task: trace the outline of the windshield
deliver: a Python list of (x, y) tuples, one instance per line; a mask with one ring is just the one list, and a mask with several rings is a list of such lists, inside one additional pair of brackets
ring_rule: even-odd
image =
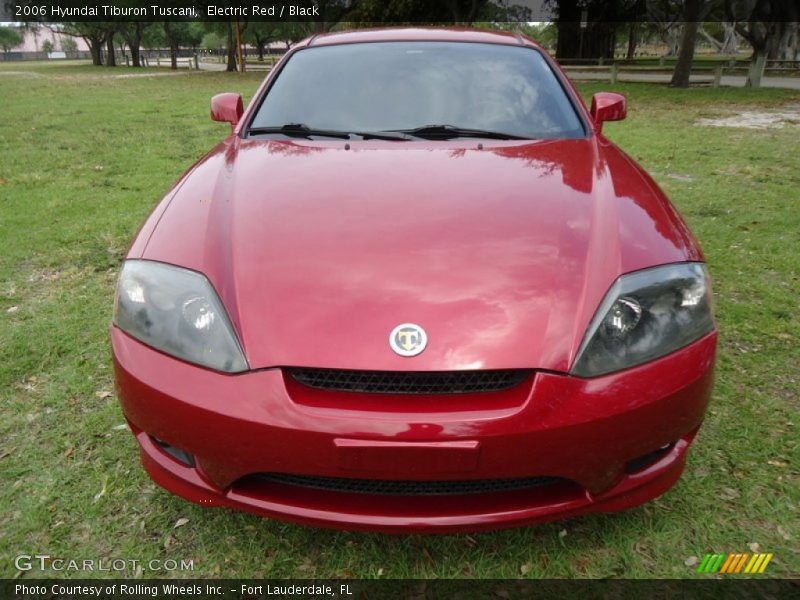
[(290, 58), (273, 83), (250, 125), (250, 129), (268, 129), (300, 124), (310, 129), (349, 132), (412, 131), (432, 125), (503, 133), (528, 139), (584, 137), (585, 133), (575, 110), (544, 57), (535, 49), (507, 45), (455, 42), (376, 42), (313, 47), (298, 51)]

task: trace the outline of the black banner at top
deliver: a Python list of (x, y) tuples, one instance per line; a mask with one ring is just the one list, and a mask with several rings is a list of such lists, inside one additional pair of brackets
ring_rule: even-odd
[(583, 26), (587, 23), (647, 21), (664, 22), (688, 21), (749, 21), (772, 22), (800, 21), (800, 0), (774, 0), (770, 2), (711, 0), (699, 0), (695, 3), (687, 3), (677, 0), (476, 0), (139, 0), (0, 0), (0, 22), (81, 22), (193, 20), (202, 21), (297, 21), (325, 23), (429, 23), (528, 22), (563, 21), (579, 23)]
[(0, 0), (0, 22), (52, 22), (167, 21), (171, 20), (198, 21), (295, 21), (333, 24), (342, 22), (379, 25), (383, 23), (445, 23), (566, 21), (581, 25), (640, 21), (667, 22), (693, 21), (762, 22), (800, 22), (800, 0), (774, 0), (770, 2), (714, 0), (699, 0), (695, 3), (687, 3), (680, 0), (356, 0), (47, 0)]
[(192, 20), (207, 21), (236, 19), (252, 21), (387, 22), (470, 22), (485, 20), (510, 21), (551, 21), (555, 15), (552, 0), (409, 0), (144, 0), (138, 1), (112, 0), (1, 0), (0, 21), (41, 21), (45, 22), (90, 21), (143, 21)]

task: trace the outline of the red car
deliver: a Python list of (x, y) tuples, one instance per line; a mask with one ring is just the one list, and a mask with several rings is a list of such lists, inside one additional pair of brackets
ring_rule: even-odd
[(317, 35), (293, 47), (263, 82), (246, 111), (238, 94), (221, 94), (211, 99), (211, 118), (231, 123), (232, 133), (186, 173), (153, 212), (136, 237), (120, 273), (111, 336), (119, 397), (149, 474), (161, 487), (198, 504), (236, 508), (287, 521), (358, 530), (437, 532), (491, 529), (633, 507), (666, 492), (678, 479), (710, 398), (716, 339), (708, 275), (699, 246), (678, 213), (646, 172), (602, 135), (602, 123), (626, 117), (625, 97), (599, 92), (588, 111), (564, 74), (540, 46), (520, 35), (459, 29), (394, 29)]

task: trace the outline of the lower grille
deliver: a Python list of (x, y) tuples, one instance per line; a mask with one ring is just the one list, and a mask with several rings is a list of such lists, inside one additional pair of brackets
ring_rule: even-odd
[(530, 370), (486, 370), (464, 371), (423, 372), (365, 371), (307, 368), (289, 368), (287, 370), (293, 379), (302, 384), (317, 389), (336, 391), (394, 394), (451, 394), (501, 391), (512, 388), (522, 383), (529, 374)]
[(440, 481), (402, 481), (320, 477), (275, 473), (259, 474), (261, 481), (337, 492), (388, 495), (454, 495), (490, 493), (521, 490), (545, 486), (563, 482), (563, 479), (552, 477), (540, 477), (482, 480)]

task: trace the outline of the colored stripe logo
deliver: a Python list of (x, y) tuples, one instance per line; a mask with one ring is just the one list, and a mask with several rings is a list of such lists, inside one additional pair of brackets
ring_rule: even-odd
[(767, 566), (773, 557), (773, 553), (756, 553), (752, 554), (744, 553), (732, 553), (730, 554), (706, 554), (696, 570), (696, 573), (712, 574), (716, 573), (727, 574), (763, 574)]

